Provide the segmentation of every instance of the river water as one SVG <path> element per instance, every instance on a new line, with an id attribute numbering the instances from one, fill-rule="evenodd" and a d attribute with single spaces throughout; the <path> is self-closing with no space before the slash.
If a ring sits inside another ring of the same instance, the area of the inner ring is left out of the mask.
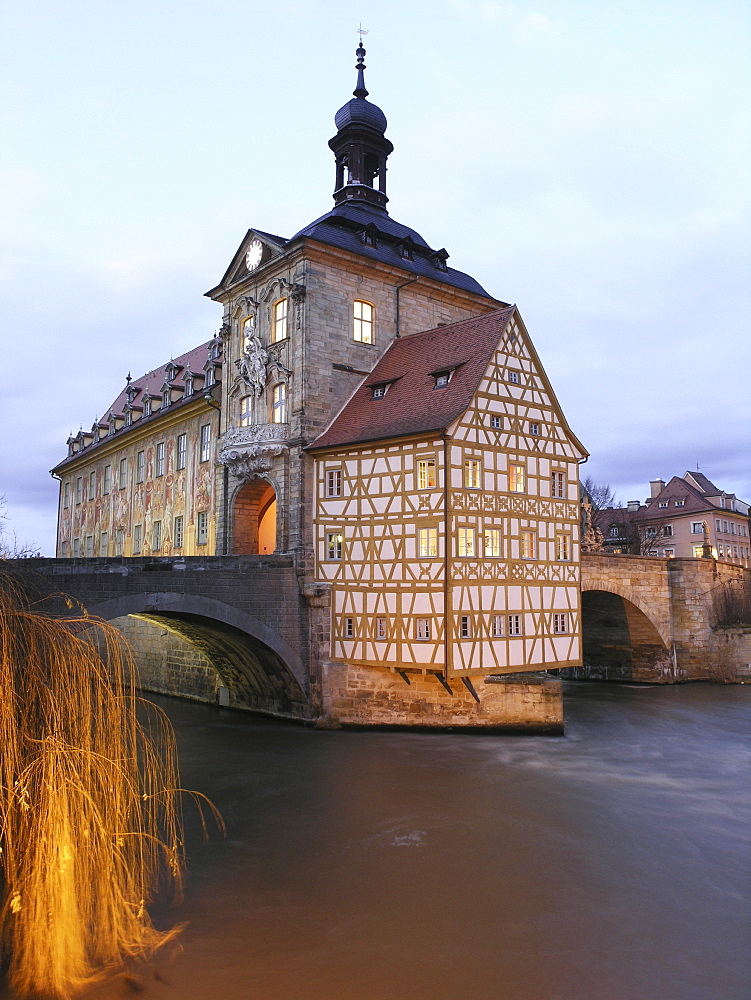
<path id="1" fill-rule="evenodd" d="M 158 921 L 188 921 L 177 956 L 159 958 L 143 985 L 146 1000 L 657 1000 L 748 1000 L 751 995 L 751 688 L 696 685 L 665 688 L 571 683 L 565 690 L 565 737 L 319 731 L 169 699 L 154 699 L 167 710 L 178 732 L 183 784 L 208 793 L 224 815 L 228 835 L 201 842 L 195 817 L 188 813 L 190 875 L 183 905 L 156 913 Z"/>

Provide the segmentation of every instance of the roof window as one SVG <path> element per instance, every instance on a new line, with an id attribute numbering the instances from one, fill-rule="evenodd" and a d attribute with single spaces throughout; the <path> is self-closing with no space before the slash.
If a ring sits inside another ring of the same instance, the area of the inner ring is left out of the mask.
<path id="1" fill-rule="evenodd" d="M 383 383 L 376 385 L 372 386 L 372 399 L 382 399 L 386 394 L 390 386 L 390 383 Z"/>

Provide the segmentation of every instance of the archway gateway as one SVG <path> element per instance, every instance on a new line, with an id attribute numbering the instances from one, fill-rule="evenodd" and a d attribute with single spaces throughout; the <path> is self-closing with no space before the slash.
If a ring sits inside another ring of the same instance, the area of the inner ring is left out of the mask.
<path id="1" fill-rule="evenodd" d="M 236 491 L 233 504 L 233 538 L 232 553 L 238 555 L 258 554 L 267 555 L 276 552 L 277 542 L 277 527 L 276 523 L 277 503 L 276 494 L 272 485 L 265 480 L 257 479 L 245 483 Z"/>

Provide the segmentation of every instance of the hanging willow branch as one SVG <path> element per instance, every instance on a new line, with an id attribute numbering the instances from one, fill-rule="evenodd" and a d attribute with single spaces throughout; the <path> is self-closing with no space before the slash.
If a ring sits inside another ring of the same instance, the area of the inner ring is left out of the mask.
<path id="1" fill-rule="evenodd" d="M 151 704 L 144 724 L 138 721 L 134 663 L 117 630 L 102 620 L 47 615 L 10 577 L 0 577 L 0 890 L 0 936 L 9 984 L 21 995 L 39 993 L 65 999 L 93 981 L 121 969 L 130 957 L 146 957 L 178 932 L 157 932 L 145 909 L 161 884 L 168 880 L 179 893 L 184 866 L 181 811 L 174 739 L 168 719 Z"/>

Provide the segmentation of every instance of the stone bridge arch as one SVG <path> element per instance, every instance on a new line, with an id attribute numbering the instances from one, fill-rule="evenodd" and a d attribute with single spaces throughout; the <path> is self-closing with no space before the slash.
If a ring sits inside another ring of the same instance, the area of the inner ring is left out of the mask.
<path id="1" fill-rule="evenodd" d="M 171 592 L 145 593 L 133 592 L 88 605 L 89 614 L 111 621 L 134 619 L 162 629 L 182 639 L 201 654 L 216 672 L 220 686 L 228 688 L 229 704 L 258 711 L 298 718 L 310 717 L 310 708 L 307 693 L 307 673 L 299 654 L 270 627 L 246 612 L 204 595 Z M 186 668 L 184 677 L 176 679 L 163 678 L 164 684 L 143 682 L 145 688 L 191 697 L 191 674 L 195 675 L 195 668 Z M 158 642 L 159 631 L 122 629 L 134 644 L 136 656 L 145 652 L 143 645 Z"/>

